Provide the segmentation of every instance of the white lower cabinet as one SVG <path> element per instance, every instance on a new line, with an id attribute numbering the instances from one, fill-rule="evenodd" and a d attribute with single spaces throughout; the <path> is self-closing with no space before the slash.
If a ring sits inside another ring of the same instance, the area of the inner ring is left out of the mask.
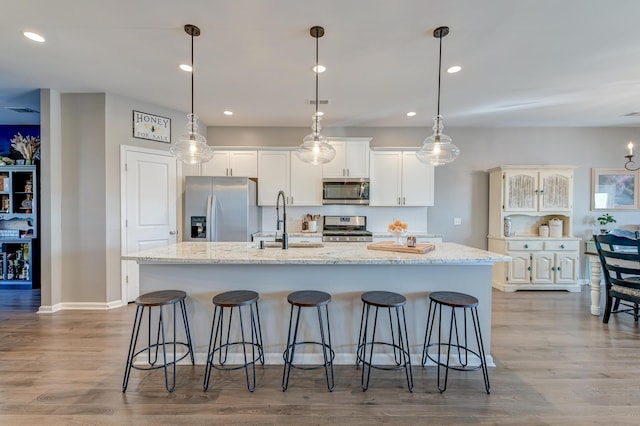
<path id="1" fill-rule="evenodd" d="M 529 290 L 557 290 L 580 291 L 580 286 L 578 277 L 579 269 L 579 238 L 569 238 L 547 239 L 542 238 L 522 239 L 500 238 L 489 238 L 489 251 L 506 254 L 513 259 L 509 262 L 497 263 L 494 267 L 493 286 L 504 291 Z"/>

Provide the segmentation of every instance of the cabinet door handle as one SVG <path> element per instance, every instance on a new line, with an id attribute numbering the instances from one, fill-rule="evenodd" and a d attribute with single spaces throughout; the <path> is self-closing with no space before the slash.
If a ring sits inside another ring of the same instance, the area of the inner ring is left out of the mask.
<path id="1" fill-rule="evenodd" d="M 343 168 L 343 177 L 346 177 L 346 169 Z"/>
<path id="2" fill-rule="evenodd" d="M 526 245 L 525 243 L 524 248 L 527 249 L 529 248 L 527 243 Z"/>
<path id="3" fill-rule="evenodd" d="M 554 271 L 555 271 L 555 267 L 551 267 L 551 270 Z"/>
<path id="4" fill-rule="evenodd" d="M 561 244 L 560 248 L 563 249 L 565 248 L 564 244 Z"/>
<path id="5" fill-rule="evenodd" d="M 231 167 L 229 170 L 230 170 L 229 176 L 233 176 L 233 172 Z"/>
<path id="6" fill-rule="evenodd" d="M 351 176 L 350 175 L 350 169 L 347 168 L 346 171 L 347 177 Z"/>
<path id="7" fill-rule="evenodd" d="M 174 230 L 170 230 L 172 231 L 169 231 L 170 236 L 171 235 L 174 235 L 178 232 Z"/>
<path id="8" fill-rule="evenodd" d="M 406 205 L 406 198 L 404 197 L 402 197 L 403 203 L 401 204 Z"/>
<path id="9" fill-rule="evenodd" d="M 531 266 L 530 266 L 526 269 L 529 271 L 531 271 Z"/>
<path id="10" fill-rule="evenodd" d="M 556 269 L 557 271 L 561 271 L 561 267 L 559 265 Z"/>
<path id="11" fill-rule="evenodd" d="M 400 198 L 399 196 L 397 201 L 398 205 L 402 204 L 400 202 Z"/>
<path id="12" fill-rule="evenodd" d="M 225 176 L 229 176 L 229 169 L 228 168 L 224 169 L 227 170 L 225 172 Z"/>

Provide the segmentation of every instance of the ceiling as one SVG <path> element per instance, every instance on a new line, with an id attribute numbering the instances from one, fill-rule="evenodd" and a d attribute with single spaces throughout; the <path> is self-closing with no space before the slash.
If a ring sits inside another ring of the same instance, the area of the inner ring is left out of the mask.
<path id="1" fill-rule="evenodd" d="M 112 0 L 108 1 L 40 0 L 3 0 L 0 28 L 0 123 L 22 122 L 38 114 L 13 112 L 4 107 L 22 106 L 38 109 L 37 88 L 51 88 L 64 92 L 107 92 L 183 111 L 190 110 L 190 75 L 178 69 L 178 64 L 190 62 L 190 38 L 182 29 L 187 22 L 199 26 L 203 34 L 195 39 L 195 111 L 208 126 L 310 126 L 314 107 L 305 102 L 315 97 L 315 39 L 309 35 L 309 27 L 320 24 L 327 31 L 319 41 L 319 60 L 328 70 L 320 75 L 319 95 L 330 103 L 322 106 L 324 127 L 431 126 L 436 110 L 438 67 L 438 40 L 431 34 L 436 27 L 447 24 L 452 30 L 443 40 L 443 69 L 455 64 L 464 67 L 457 75 L 443 72 L 441 108 L 445 126 L 640 126 L 640 116 L 626 115 L 640 110 L 640 0 L 482 0 L 324 0 L 320 1 L 296 0 Z M 24 30 L 39 32 L 48 42 L 38 45 L 22 36 Z M 222 114 L 225 109 L 235 112 L 231 118 Z M 418 115 L 409 119 L 405 114 L 414 110 Z"/>

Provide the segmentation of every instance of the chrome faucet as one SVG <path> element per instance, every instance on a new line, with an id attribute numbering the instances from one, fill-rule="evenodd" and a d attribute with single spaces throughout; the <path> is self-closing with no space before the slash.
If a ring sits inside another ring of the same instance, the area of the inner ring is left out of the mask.
<path id="1" fill-rule="evenodd" d="M 288 237 L 286 223 L 287 223 L 286 212 L 286 197 L 284 191 L 280 190 L 278 193 L 276 203 L 276 214 L 277 218 L 276 227 L 276 231 L 280 230 L 280 224 L 283 223 L 282 245 L 282 249 L 288 249 Z M 283 215 L 283 219 L 280 221 L 279 210 L 279 206 L 280 198 L 282 198 Z M 277 240 L 277 234 L 276 236 L 276 242 Z"/>

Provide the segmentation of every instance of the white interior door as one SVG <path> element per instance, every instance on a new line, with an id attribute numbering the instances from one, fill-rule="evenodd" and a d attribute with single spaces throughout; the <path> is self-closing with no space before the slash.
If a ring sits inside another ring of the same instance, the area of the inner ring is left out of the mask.
<path id="1" fill-rule="evenodd" d="M 122 193 L 123 229 L 123 254 L 128 254 L 155 247 L 176 243 L 177 239 L 177 162 L 171 155 L 163 151 L 156 151 L 124 146 L 121 158 L 123 177 Z M 128 302 L 133 300 L 139 295 L 138 266 L 135 261 L 123 261 L 123 298 Z"/>

